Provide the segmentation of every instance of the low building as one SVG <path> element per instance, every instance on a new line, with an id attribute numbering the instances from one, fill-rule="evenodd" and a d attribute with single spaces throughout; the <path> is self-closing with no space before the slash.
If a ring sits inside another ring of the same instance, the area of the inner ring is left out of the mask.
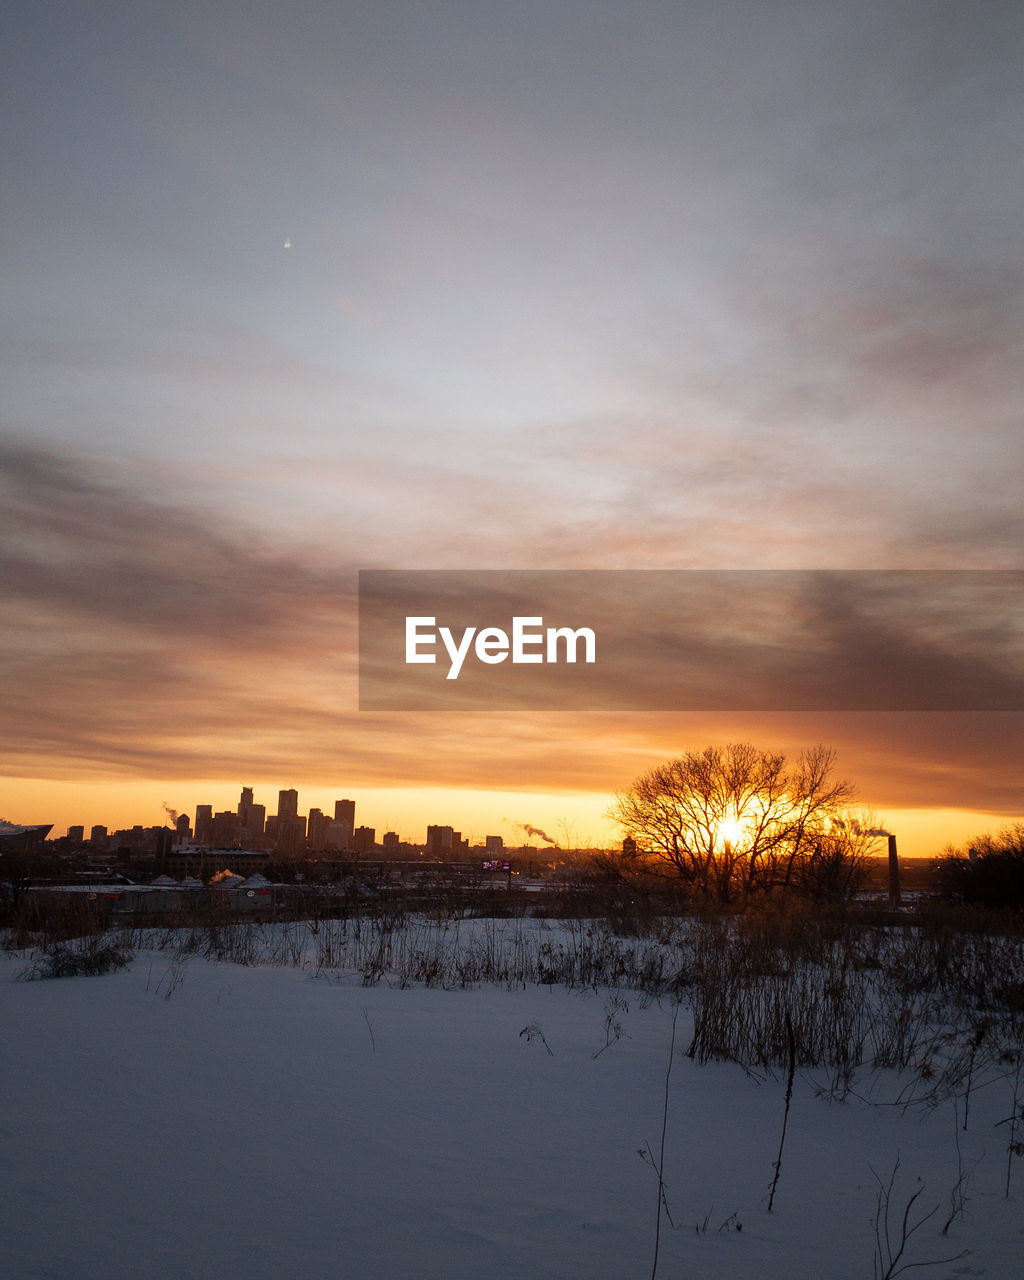
<path id="1" fill-rule="evenodd" d="M 268 852 L 249 850 L 191 847 L 171 850 L 161 864 L 162 869 L 174 877 L 194 876 L 203 881 L 207 881 L 220 872 L 227 870 L 246 876 L 265 870 L 271 860 Z"/>

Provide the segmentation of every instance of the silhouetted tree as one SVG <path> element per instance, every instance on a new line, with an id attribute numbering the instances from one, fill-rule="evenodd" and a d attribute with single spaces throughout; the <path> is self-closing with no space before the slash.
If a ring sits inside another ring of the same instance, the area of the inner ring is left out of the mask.
<path id="1" fill-rule="evenodd" d="M 962 902 L 992 909 L 1024 909 L 1024 821 L 1016 821 L 995 834 L 987 833 L 977 837 L 964 849 L 950 849 L 938 863 L 937 882 L 943 895 Z"/>
<path id="2" fill-rule="evenodd" d="M 608 815 L 666 870 L 680 877 L 702 899 L 727 902 L 770 888 L 804 890 L 818 897 L 841 897 L 853 891 L 873 837 L 842 813 L 854 794 L 850 783 L 833 777 L 835 752 L 821 745 L 803 751 L 792 765 L 784 755 L 741 743 L 689 753 L 647 772 L 616 797 Z"/>

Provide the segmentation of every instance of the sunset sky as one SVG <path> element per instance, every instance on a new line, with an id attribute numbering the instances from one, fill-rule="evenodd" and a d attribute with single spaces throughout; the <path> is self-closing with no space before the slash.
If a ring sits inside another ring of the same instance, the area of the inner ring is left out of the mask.
<path id="1" fill-rule="evenodd" d="M 0 816 L 18 822 L 157 824 L 163 808 L 233 807 L 244 782 L 273 812 L 279 787 L 298 787 L 301 811 L 351 795 L 359 821 L 422 841 L 428 821 L 514 838 L 516 822 L 571 827 L 581 840 L 611 840 L 603 814 L 615 789 L 672 754 L 734 739 L 791 751 L 822 740 L 906 853 L 926 853 L 1024 814 L 1024 712 L 359 712 L 355 693 L 358 569 L 1022 569 L 1024 468 L 1024 6 L 1004 0 L 635 0 L 456 0 L 132 1 L 13 0 L 6 5 L 1 94 L 3 271 L 0 478 Z"/>

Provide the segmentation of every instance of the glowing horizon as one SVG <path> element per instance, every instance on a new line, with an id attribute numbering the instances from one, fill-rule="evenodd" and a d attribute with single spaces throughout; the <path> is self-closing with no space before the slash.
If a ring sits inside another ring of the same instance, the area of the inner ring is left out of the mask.
<path id="1" fill-rule="evenodd" d="M 528 824 L 555 838 L 558 847 L 618 847 L 622 836 L 605 816 L 613 794 L 593 792 L 478 791 L 453 788 L 328 788 L 295 782 L 302 815 L 314 806 L 333 816 L 335 799 L 348 798 L 356 801 L 356 824 L 375 827 L 378 841 L 385 830 L 397 830 L 403 841 L 424 844 L 427 824 L 451 825 L 475 843 L 482 843 L 485 835 L 502 835 L 508 848 L 530 843 L 544 849 L 544 841 L 524 836 L 519 827 Z M 215 811 L 236 810 L 241 785 L 214 779 L 85 783 L 0 778 L 0 817 L 24 824 L 54 822 L 53 838 L 64 834 L 69 825 L 106 825 L 109 830 L 162 825 L 167 819 L 163 803 L 194 820 L 196 803 L 211 803 Z M 901 856 L 916 858 L 941 854 L 947 844 L 959 847 L 978 834 L 1000 830 L 1020 814 L 948 808 L 887 808 L 883 814 L 869 805 L 855 807 L 872 813 L 897 836 Z M 265 804 L 269 816 L 276 811 L 278 791 L 289 787 L 257 779 L 253 784 L 255 802 Z"/>

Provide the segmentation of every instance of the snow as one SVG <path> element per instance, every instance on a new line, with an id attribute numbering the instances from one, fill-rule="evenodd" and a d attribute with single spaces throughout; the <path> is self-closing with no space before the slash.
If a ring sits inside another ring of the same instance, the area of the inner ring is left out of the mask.
<path id="1" fill-rule="evenodd" d="M 1010 1200 L 1004 1198 L 1011 1082 L 994 1078 L 972 1095 L 968 1130 L 951 1100 L 929 1109 L 890 1106 L 905 1079 L 882 1073 L 860 1082 L 871 1096 L 826 1101 L 824 1073 L 797 1073 L 774 1210 L 767 1203 L 783 1116 L 785 1079 L 757 1078 L 730 1064 L 697 1065 L 684 1055 L 693 1023 L 681 1006 L 672 1057 L 672 1006 L 626 992 L 480 986 L 459 991 L 363 982 L 345 970 L 240 965 L 141 949 L 127 968 L 105 976 L 19 983 L 28 953 L 0 955 L 4 1107 L 0 1148 L 0 1274 L 19 1280 L 161 1280 L 284 1277 L 381 1280 L 618 1280 L 651 1276 L 659 1180 L 638 1150 L 658 1152 L 669 1063 L 665 1195 L 676 1229 L 662 1217 L 658 1277 L 696 1276 L 704 1280 L 865 1280 L 872 1276 L 878 1175 L 887 1181 L 898 1156 L 893 1219 L 924 1180 L 914 1211 L 939 1210 L 909 1241 L 906 1262 L 968 1256 L 912 1273 L 936 1278 L 986 1276 L 1003 1280 L 1020 1272 L 1024 1168 L 1015 1169 Z M 941 1235 L 960 1168 L 968 1171 L 965 1212 Z"/>

